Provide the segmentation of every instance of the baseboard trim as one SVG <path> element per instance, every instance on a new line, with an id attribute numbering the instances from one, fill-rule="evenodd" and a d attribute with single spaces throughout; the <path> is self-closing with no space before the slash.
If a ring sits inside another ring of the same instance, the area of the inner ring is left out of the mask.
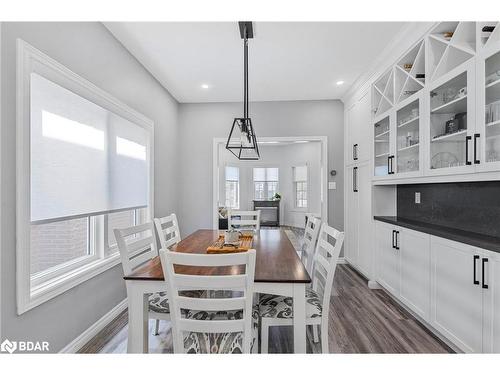
<path id="1" fill-rule="evenodd" d="M 368 280 L 368 288 L 371 289 L 382 289 L 381 285 L 376 281 L 372 280 Z"/>
<path id="2" fill-rule="evenodd" d="M 94 337 L 107 325 L 114 319 L 122 312 L 127 308 L 127 300 L 126 298 L 117 305 L 81 334 L 61 350 L 59 353 L 75 353 L 79 350 L 88 342 Z"/>

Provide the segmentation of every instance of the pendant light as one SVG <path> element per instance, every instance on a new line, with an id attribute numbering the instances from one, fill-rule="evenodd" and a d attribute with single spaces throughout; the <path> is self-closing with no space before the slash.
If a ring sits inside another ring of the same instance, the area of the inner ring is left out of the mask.
<path id="1" fill-rule="evenodd" d="M 244 42 L 244 100 L 243 117 L 234 119 L 226 145 L 226 149 L 230 151 L 240 160 L 258 160 L 260 156 L 256 138 L 251 119 L 249 115 L 248 73 L 248 39 L 253 38 L 253 29 L 252 22 L 248 21 L 239 22 L 240 35 Z"/>

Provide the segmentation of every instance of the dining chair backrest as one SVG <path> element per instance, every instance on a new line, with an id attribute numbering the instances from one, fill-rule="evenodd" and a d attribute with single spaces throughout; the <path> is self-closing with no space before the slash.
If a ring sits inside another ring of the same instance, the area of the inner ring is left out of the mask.
<path id="1" fill-rule="evenodd" d="M 175 213 L 161 218 L 155 218 L 154 221 L 156 229 L 160 242 L 160 247 L 163 249 L 168 249 L 173 245 L 178 243 L 181 239 L 179 227 L 177 218 Z"/>
<path id="2" fill-rule="evenodd" d="M 160 249 L 160 256 L 168 294 L 172 323 L 172 331 L 174 346 L 174 352 L 179 353 L 184 351 L 183 337 L 185 332 L 208 333 L 220 333 L 243 332 L 243 353 L 250 353 L 252 334 L 252 313 L 253 289 L 255 269 L 255 250 L 251 249 L 246 252 L 230 254 L 200 254 L 184 253 Z M 237 310 L 242 310 L 242 318 L 221 320 L 205 320 L 191 319 L 185 314 L 181 314 L 181 310 L 199 310 L 219 313 Z M 244 266 L 242 273 L 226 275 L 202 275 L 196 274 L 197 267 L 227 267 Z M 226 290 L 240 293 L 223 294 L 225 298 L 197 298 L 193 296 L 189 297 L 185 294 L 179 295 L 179 292 L 185 290 L 199 290 L 203 291 Z M 195 267 L 192 273 L 177 273 L 173 265 Z"/>
<path id="3" fill-rule="evenodd" d="M 301 259 L 307 270 L 310 274 L 312 272 L 314 256 L 319 232 L 321 227 L 321 222 L 319 219 L 310 216 L 307 221 L 301 246 Z"/>
<path id="4" fill-rule="evenodd" d="M 242 211 L 228 210 L 228 229 L 242 229 L 251 228 L 255 230 L 260 230 L 260 220 L 261 212 L 260 210 L 250 211 Z"/>
<path id="5" fill-rule="evenodd" d="M 344 232 L 341 232 L 323 223 L 320 230 L 317 246 L 314 257 L 314 262 L 312 278 L 312 288 L 322 300 L 323 311 L 322 316 L 328 318 L 330 297 L 333 285 L 334 276 L 339 255 L 343 244 L 344 236 Z M 331 241 L 335 243 L 333 245 Z"/>
<path id="6" fill-rule="evenodd" d="M 120 229 L 114 229 L 115 236 L 120 254 L 124 275 L 128 275 L 136 268 L 140 265 L 158 255 L 158 251 L 154 231 L 154 227 L 152 222 L 148 222 L 148 223 Z"/>

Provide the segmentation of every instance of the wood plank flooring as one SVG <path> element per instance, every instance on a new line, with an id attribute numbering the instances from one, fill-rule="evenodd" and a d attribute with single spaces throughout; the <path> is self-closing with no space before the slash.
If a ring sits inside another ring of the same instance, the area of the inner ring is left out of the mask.
<path id="1" fill-rule="evenodd" d="M 329 340 L 330 353 L 453 353 L 451 349 L 422 325 L 410 314 L 402 308 L 383 290 L 370 290 L 365 279 L 348 265 L 339 265 L 336 271 L 330 309 Z M 80 350 L 80 353 L 126 353 L 127 337 L 127 311 L 124 311 Z M 270 334 L 269 353 L 293 353 L 293 334 L 292 327 L 272 327 Z M 161 321 L 159 336 L 152 335 L 154 321 L 150 319 L 150 333 L 149 340 L 151 353 L 172 353 L 170 322 Z M 320 345 L 312 343 L 312 337 L 308 331 L 308 353 L 320 353 Z"/>

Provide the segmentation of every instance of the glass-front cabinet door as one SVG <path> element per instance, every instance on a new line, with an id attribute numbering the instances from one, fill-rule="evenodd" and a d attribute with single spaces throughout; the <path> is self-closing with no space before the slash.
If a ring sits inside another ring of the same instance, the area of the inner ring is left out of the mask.
<path id="1" fill-rule="evenodd" d="M 407 176 L 414 175 L 418 175 L 420 170 L 420 130 L 421 118 L 420 114 L 421 108 L 421 96 L 419 93 L 416 98 L 414 96 L 402 102 L 396 112 L 396 136 L 395 171 L 397 175 L 403 175 Z"/>
<path id="2" fill-rule="evenodd" d="M 373 175 L 376 177 L 390 176 L 394 168 L 393 160 L 391 152 L 391 117 L 388 113 L 387 115 L 376 120 L 373 125 L 374 129 L 373 138 L 375 143 L 373 148 L 374 152 L 374 165 L 375 169 Z"/>
<path id="3" fill-rule="evenodd" d="M 429 157 L 428 162 L 429 174 L 449 174 L 474 172 L 474 143 L 475 119 L 474 108 L 476 104 L 473 81 L 475 79 L 473 60 L 461 66 L 458 70 L 454 69 L 435 81 L 429 91 L 429 136 Z"/>
<path id="4" fill-rule="evenodd" d="M 476 162 L 476 169 L 482 171 L 500 170 L 500 42 L 495 42 L 489 49 L 485 50 L 479 61 L 477 76 L 478 104 L 478 109 L 477 122 L 478 128 L 475 137 L 480 137 L 480 139 L 474 139 L 480 146 L 476 152 L 479 156 L 475 156 Z M 484 112 L 480 109 L 484 108 Z"/>

